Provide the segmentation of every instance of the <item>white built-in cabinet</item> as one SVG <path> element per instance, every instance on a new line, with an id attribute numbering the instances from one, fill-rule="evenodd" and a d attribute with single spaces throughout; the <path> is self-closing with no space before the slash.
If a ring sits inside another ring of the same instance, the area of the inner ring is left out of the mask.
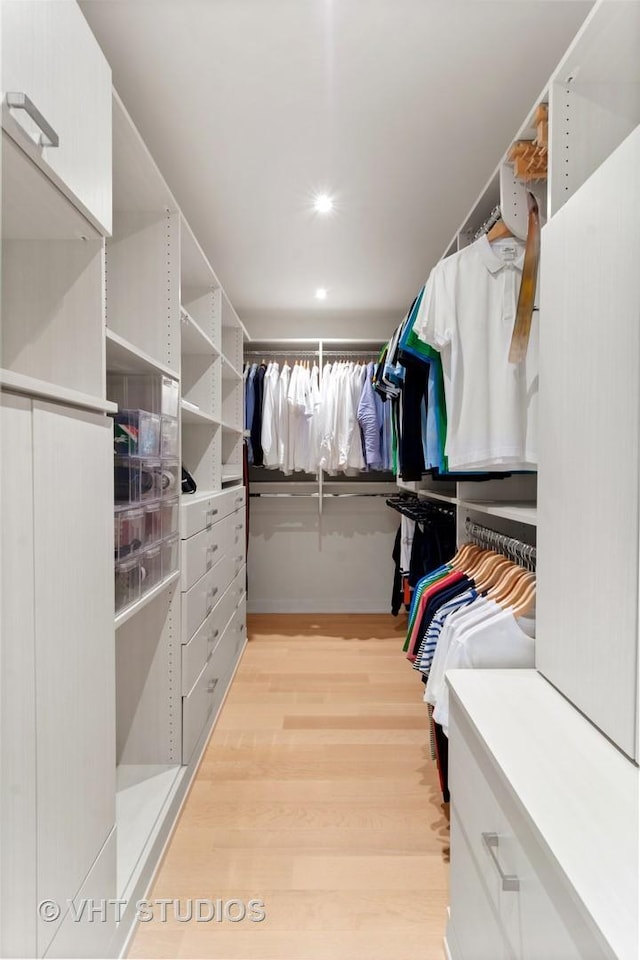
<path id="1" fill-rule="evenodd" d="M 246 643 L 245 491 L 242 485 L 244 398 L 242 371 L 245 331 L 212 268 L 112 85 L 110 70 L 75 0 L 2 1 L 2 352 L 1 388 L 2 634 L 0 754 L 0 955 L 19 957 L 118 957 L 134 929 L 136 901 L 146 894 Z M 108 414 L 116 411 L 109 374 L 151 374 L 171 387 L 178 399 L 181 458 L 198 483 L 198 492 L 176 509 L 180 522 L 179 566 L 139 600 L 114 614 L 113 429 Z M 54 900 L 61 908 L 54 920 L 44 920 L 37 908 L 42 900 Z M 106 905 L 104 919 L 86 909 L 86 898 Z"/>
<path id="2" fill-rule="evenodd" d="M 111 70 L 75 0 L 34 0 L 30 2 L 12 2 L 2 3 L 2 52 L 3 128 L 100 232 L 108 234 L 111 230 Z"/>
<path id="3" fill-rule="evenodd" d="M 636 960 L 639 954 L 640 798 L 638 760 L 639 461 L 638 456 L 640 381 L 640 228 L 636 212 L 640 204 L 640 8 L 637 0 L 599 0 L 551 80 L 547 92 L 550 108 L 547 222 L 542 231 L 539 301 L 539 464 L 537 509 L 537 610 L 535 671 L 450 671 L 451 895 L 445 951 L 450 960 L 599 960 Z M 485 526 L 508 522 L 508 504 L 482 505 Z"/>

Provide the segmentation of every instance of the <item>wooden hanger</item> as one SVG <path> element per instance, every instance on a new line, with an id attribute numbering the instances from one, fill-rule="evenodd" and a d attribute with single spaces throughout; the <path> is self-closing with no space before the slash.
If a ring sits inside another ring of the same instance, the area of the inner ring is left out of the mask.
<path id="1" fill-rule="evenodd" d="M 515 618 L 521 617 L 528 613 L 532 612 L 535 603 L 536 593 L 536 584 L 534 581 L 525 593 L 520 599 L 517 606 L 513 610 L 513 614 Z"/>
<path id="2" fill-rule="evenodd" d="M 471 557 L 476 555 L 479 552 L 481 552 L 481 548 L 475 544 L 469 542 L 461 545 L 454 557 L 449 561 L 449 565 L 457 569 L 463 569 L 465 564 L 470 561 Z"/>
<path id="3" fill-rule="evenodd" d="M 535 586 L 535 575 L 527 571 L 523 571 L 521 576 L 511 585 L 505 596 L 500 599 L 500 605 L 506 608 L 517 606 L 530 588 L 531 586 Z"/>
<path id="4" fill-rule="evenodd" d="M 520 580 L 524 572 L 522 568 L 512 562 L 510 568 L 504 571 L 503 575 L 488 593 L 488 598 L 495 600 L 496 602 L 500 602 L 503 597 L 507 596 L 516 582 Z"/>
<path id="5" fill-rule="evenodd" d="M 514 235 L 504 221 L 505 220 L 499 219 L 496 223 L 486 235 L 489 243 L 502 239 L 509 238 L 514 238 Z"/>
<path id="6" fill-rule="evenodd" d="M 492 558 L 488 567 L 476 575 L 475 580 L 476 589 L 481 593 L 498 583 L 504 575 L 506 569 L 510 569 L 512 565 L 511 561 L 507 557 L 500 556 L 495 559 Z"/>

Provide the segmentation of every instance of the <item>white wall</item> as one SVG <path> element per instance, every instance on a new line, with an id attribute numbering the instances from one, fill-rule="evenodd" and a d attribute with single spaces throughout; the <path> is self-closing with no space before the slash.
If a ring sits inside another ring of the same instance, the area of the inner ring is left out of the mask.
<path id="1" fill-rule="evenodd" d="M 243 313 L 242 319 L 251 337 L 260 340 L 272 338 L 314 338 L 323 337 L 330 338 L 379 339 L 381 343 L 389 339 L 393 331 L 402 319 L 400 314 L 394 317 L 385 312 L 349 313 L 326 312 L 320 306 L 306 314 L 285 312 L 264 312 L 257 316 L 250 313 Z M 411 306 L 409 297 L 406 308 Z"/>
<path id="2" fill-rule="evenodd" d="M 400 517 L 379 498 L 328 499 L 323 502 L 323 517 L 318 517 L 318 501 L 311 499 L 251 499 L 250 538 L 248 558 L 249 582 L 248 606 L 249 612 L 325 612 L 381 613 L 390 612 L 394 569 L 391 554 Z"/>

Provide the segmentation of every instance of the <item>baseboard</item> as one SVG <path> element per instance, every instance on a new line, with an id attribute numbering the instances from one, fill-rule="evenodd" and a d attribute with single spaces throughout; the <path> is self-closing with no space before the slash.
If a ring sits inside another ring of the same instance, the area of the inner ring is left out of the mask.
<path id="1" fill-rule="evenodd" d="M 257 599 L 248 601 L 247 613 L 260 614 L 322 614 L 340 614 L 385 614 L 390 613 L 390 603 L 378 599 L 374 601 L 367 599 L 353 599 L 320 601 L 309 598 L 281 599 Z"/>

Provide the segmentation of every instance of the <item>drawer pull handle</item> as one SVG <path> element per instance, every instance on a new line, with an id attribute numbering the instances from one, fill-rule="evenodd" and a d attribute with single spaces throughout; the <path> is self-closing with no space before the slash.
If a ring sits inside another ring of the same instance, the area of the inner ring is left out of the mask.
<path id="1" fill-rule="evenodd" d="M 239 524 L 237 525 L 236 525 L 235 529 L 238 531 L 242 530 L 244 525 L 243 524 Z"/>
<path id="2" fill-rule="evenodd" d="M 23 109 L 41 131 L 41 135 L 38 142 L 38 146 L 43 147 L 59 147 L 59 139 L 58 135 L 26 94 L 22 92 L 8 92 L 6 95 L 6 102 L 9 109 Z"/>
<path id="3" fill-rule="evenodd" d="M 211 640 L 212 641 L 214 641 L 219 635 L 219 629 L 217 629 L 212 633 Z"/>
<path id="4" fill-rule="evenodd" d="M 244 497 L 242 496 L 235 498 L 235 503 L 239 504 L 244 502 Z"/>
<path id="5" fill-rule="evenodd" d="M 205 521 L 207 527 L 210 527 L 213 523 L 213 519 L 218 513 L 218 509 L 211 509 L 206 512 L 206 516 Z"/>
<path id="6" fill-rule="evenodd" d="M 483 842 L 493 862 L 500 877 L 503 891 L 511 892 L 515 892 L 519 891 L 519 879 L 516 875 L 505 874 L 500 863 L 498 858 L 499 840 L 498 834 L 493 832 L 482 832 L 482 838 Z"/>
<path id="7" fill-rule="evenodd" d="M 217 678 L 210 681 L 207 687 L 207 692 L 211 695 L 214 691 L 218 680 Z"/>
<path id="8" fill-rule="evenodd" d="M 239 631 L 242 633 L 243 632 L 245 628 L 245 624 L 241 624 L 239 627 Z"/>

